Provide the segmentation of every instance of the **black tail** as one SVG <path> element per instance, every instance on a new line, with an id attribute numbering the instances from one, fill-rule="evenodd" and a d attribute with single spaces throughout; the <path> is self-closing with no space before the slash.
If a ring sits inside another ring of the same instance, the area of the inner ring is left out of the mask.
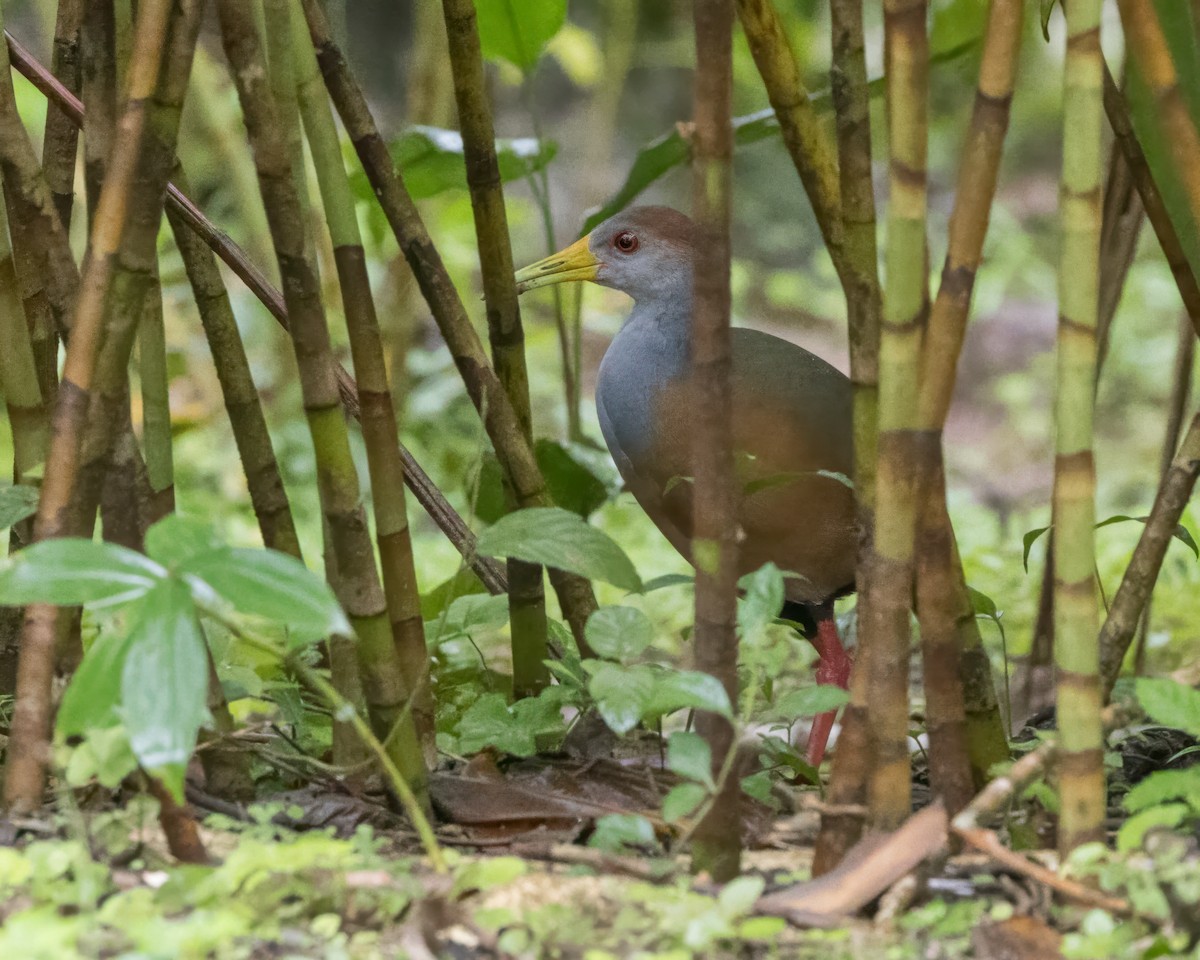
<path id="1" fill-rule="evenodd" d="M 801 634 L 804 638 L 811 640 L 817 635 L 817 625 L 820 620 L 833 618 L 833 604 L 832 600 L 819 603 L 809 603 L 785 600 L 780 614 L 782 618 L 797 623 Z"/>

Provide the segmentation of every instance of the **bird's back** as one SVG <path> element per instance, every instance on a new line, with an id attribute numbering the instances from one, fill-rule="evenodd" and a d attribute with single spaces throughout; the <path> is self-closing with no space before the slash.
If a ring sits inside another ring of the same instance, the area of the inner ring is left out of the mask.
<path id="1" fill-rule="evenodd" d="M 747 572 L 769 561 L 802 576 L 788 581 L 788 598 L 801 601 L 821 601 L 852 585 L 856 537 L 853 495 L 847 484 L 853 463 L 851 391 L 848 379 L 821 359 L 786 340 L 739 327 L 733 331 L 734 448 L 739 496 L 738 518 L 744 535 L 740 548 L 740 568 Z M 692 446 L 696 431 L 694 390 L 689 375 L 686 335 L 634 315 L 605 354 L 597 389 L 597 402 L 604 437 L 630 490 L 663 533 L 686 556 L 690 549 Z"/>

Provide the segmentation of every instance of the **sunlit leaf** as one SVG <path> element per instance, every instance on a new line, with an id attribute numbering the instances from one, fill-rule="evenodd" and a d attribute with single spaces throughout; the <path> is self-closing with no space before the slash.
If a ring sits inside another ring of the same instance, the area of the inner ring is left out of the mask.
<path id="1" fill-rule="evenodd" d="M 480 535 L 477 544 L 478 554 L 497 557 L 512 557 L 578 574 L 589 579 L 601 580 L 630 591 L 641 590 L 641 581 L 632 563 L 624 552 L 612 539 L 571 512 L 557 508 L 530 508 L 516 511 L 502 518 Z"/>
<path id="2" fill-rule="evenodd" d="M 143 766 L 161 776 L 178 800 L 182 800 L 182 773 L 194 749 L 198 731 L 208 716 L 206 701 L 208 682 L 207 653 L 188 587 L 176 580 L 165 580 L 148 593 L 131 628 L 121 678 L 121 714 L 129 735 L 131 748 Z"/>
<path id="3" fill-rule="evenodd" d="M 10 527 L 34 515 L 37 509 L 39 497 L 39 491 L 33 487 L 22 485 L 8 485 L 0 487 L 0 530 Z"/>
<path id="4" fill-rule="evenodd" d="M 705 786 L 711 791 L 716 789 L 712 773 L 712 755 L 708 743 L 697 733 L 686 731 L 677 731 L 670 736 L 668 743 L 667 761 L 669 769 L 680 776 Z"/>
<path id="5" fill-rule="evenodd" d="M 1200 692 L 1174 680 L 1162 678 L 1138 678 L 1136 682 L 1136 692 L 1138 700 L 1152 720 L 1163 725 L 1180 729 L 1195 737 L 1200 737 Z"/>
<path id="6" fill-rule="evenodd" d="M 197 579 L 210 588 L 240 614 L 260 617 L 289 628 L 294 643 L 311 642 L 331 634 L 353 636 L 352 629 L 329 585 L 294 557 L 274 550 L 237 548 L 226 548 L 193 556 L 179 566 L 179 572 Z"/>
<path id="7" fill-rule="evenodd" d="M 475 4 L 481 44 L 484 56 L 492 61 L 505 60 L 527 73 L 535 66 L 546 45 L 564 24 L 567 10 L 567 0 L 476 0 Z"/>
<path id="8" fill-rule="evenodd" d="M 593 613 L 586 624 L 585 637 L 594 652 L 600 656 L 623 662 L 639 655 L 653 640 L 653 627 L 646 615 L 636 608 L 621 606 L 603 607 Z"/>
<path id="9" fill-rule="evenodd" d="M 61 538 L 34 543 L 13 556 L 0 569 L 0 603 L 10 605 L 41 603 L 60 605 L 114 605 L 141 598 L 166 575 L 166 570 L 157 563 L 134 551 L 116 545 L 77 538 Z"/>

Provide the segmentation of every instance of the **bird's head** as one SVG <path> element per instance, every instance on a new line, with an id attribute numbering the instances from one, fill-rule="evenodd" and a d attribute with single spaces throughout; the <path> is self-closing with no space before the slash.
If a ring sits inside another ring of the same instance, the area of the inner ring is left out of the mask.
<path id="1" fill-rule="evenodd" d="M 587 280 L 622 291 L 640 302 L 691 296 L 694 223 L 685 215 L 671 208 L 660 206 L 643 206 L 628 209 L 603 222 L 588 234 L 561 251 L 518 271 L 516 277 L 519 292 L 561 282 Z"/>

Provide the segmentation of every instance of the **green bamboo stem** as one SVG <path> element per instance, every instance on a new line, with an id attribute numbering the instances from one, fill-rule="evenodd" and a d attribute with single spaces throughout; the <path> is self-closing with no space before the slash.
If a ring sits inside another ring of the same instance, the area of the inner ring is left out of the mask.
<path id="1" fill-rule="evenodd" d="M 392 230 L 439 327 L 476 409 L 481 412 L 486 428 L 519 506 L 548 506 L 551 502 L 531 447 L 527 441 L 518 416 L 488 359 L 463 305 L 399 172 L 393 167 L 387 146 L 376 126 L 365 99 L 332 37 L 318 0 L 303 0 L 305 13 L 325 83 Z M 596 605 L 590 584 L 582 578 L 551 569 L 548 573 L 579 648 L 586 649 L 583 627 Z"/>
<path id="2" fill-rule="evenodd" d="M 86 265 L 75 310 L 56 409 L 35 528 L 35 539 L 49 539 L 67 532 L 90 396 L 92 391 L 105 316 L 105 306 L 128 213 L 128 203 L 143 141 L 148 101 L 154 91 L 172 4 L 166 0 L 142 0 L 127 104 L 114 145 L 107 178 L 94 219 Z M 5 802 L 11 812 L 28 812 L 41 805 L 50 731 L 57 617 L 53 606 L 34 605 L 27 608 L 18 667 L 17 690 L 5 775 Z M 57 224 L 59 220 L 40 177 L 45 214 Z"/>
<path id="3" fill-rule="evenodd" d="M 514 269 L 491 113 L 487 98 L 482 56 L 473 0 L 442 0 L 468 182 L 475 222 L 493 366 L 516 416 L 526 444 L 532 444 L 532 424 L 523 330 L 514 277 Z M 507 562 L 514 697 L 535 695 L 549 683 L 547 659 L 547 629 L 542 567 L 509 558 Z"/>
<path id="4" fill-rule="evenodd" d="M 167 214 L 190 284 L 207 340 L 247 484 L 251 502 L 265 546 L 302 559 L 294 521 L 247 356 L 230 300 L 214 254 L 173 208 L 168 207 Z M 176 167 L 174 182 L 187 192 L 188 186 L 182 170 Z"/>
<path id="5" fill-rule="evenodd" d="M 358 389 L 383 583 L 393 637 L 413 702 L 413 716 L 428 759 L 435 759 L 433 701 L 429 680 L 428 657 L 403 485 L 404 467 L 399 445 L 397 417 L 389 385 L 382 334 L 373 297 L 353 197 L 343 162 L 339 136 L 305 22 L 297 5 L 288 2 L 301 113 L 321 193 L 338 272 Z"/>
<path id="6" fill-rule="evenodd" d="M 245 251 L 214 225 L 187 196 L 187 191 L 172 183 L 167 187 L 167 210 L 170 217 L 200 241 L 200 247 L 218 256 L 286 330 L 288 324 L 287 308 L 282 295 L 253 263 Z M 461 553 L 485 587 L 493 594 L 505 593 L 506 585 L 503 571 L 493 560 L 474 554 L 475 539 L 468 527 L 408 450 L 400 446 L 405 469 L 405 481 L 424 510 Z M 30 82 L 68 114 L 77 125 L 81 124 L 84 112 L 78 99 L 68 91 L 9 34 L 4 35 L 15 66 Z M 339 363 L 335 370 L 340 398 L 347 415 L 360 418 L 356 383 Z M 218 288 L 210 283 L 205 289 L 215 292 Z"/>
<path id="7" fill-rule="evenodd" d="M 83 127 L 85 193 L 89 228 L 92 222 L 102 189 L 112 138 L 117 125 L 117 101 L 116 17 L 114 0 L 96 0 L 86 4 L 81 22 L 80 47 L 81 98 L 88 108 Z"/>
<path id="8" fill-rule="evenodd" d="M 151 495 L 147 520 L 150 525 L 174 511 L 175 503 L 173 448 L 169 398 L 169 381 L 161 289 L 156 265 L 144 295 L 142 315 L 138 328 L 138 356 L 143 415 L 143 441 Z"/>
<path id="9" fill-rule="evenodd" d="M 1200 166 L 1195 162 L 1200 153 L 1200 136 L 1179 86 L 1178 77 L 1156 8 L 1152 0 L 1117 0 L 1127 41 L 1133 61 L 1137 66 L 1154 100 L 1156 120 L 1167 145 L 1175 171 L 1184 189 L 1193 223 L 1200 223 Z"/>
<path id="10" fill-rule="evenodd" d="M 43 142 L 43 171 L 62 225 L 68 232 L 72 216 L 78 141 L 78 130 L 68 113 L 60 109 L 48 109 Z M 58 0 L 51 64 L 51 71 L 67 89 L 77 94 L 80 90 L 81 79 L 80 56 L 80 34 L 83 11 L 83 0 Z"/>
<path id="11" fill-rule="evenodd" d="M 874 740 L 874 769 L 868 793 L 872 825 L 882 829 L 895 829 L 910 813 L 910 766 L 907 745 L 908 726 L 909 620 L 913 579 L 913 554 L 916 523 L 913 429 L 918 424 L 918 392 L 922 333 L 928 308 L 926 269 L 926 180 L 928 69 L 927 0 L 884 0 L 888 127 L 890 144 L 886 282 L 881 332 L 878 454 L 872 592 L 871 607 L 861 626 L 862 643 L 870 659 L 870 723 Z"/>
<path id="12" fill-rule="evenodd" d="M 867 83 L 862 0 L 831 0 L 831 83 L 837 138 L 842 225 L 847 273 L 845 279 L 850 349 L 850 372 L 853 394 L 855 493 L 860 535 L 856 572 L 857 610 L 861 618 L 871 609 L 872 571 L 871 567 L 878 415 L 878 358 L 882 304 L 877 262 L 876 213 L 873 184 L 869 94 Z M 868 720 L 870 685 L 868 680 L 869 664 L 861 648 L 851 677 L 850 700 L 844 712 L 828 788 L 829 812 L 824 813 L 814 855 L 813 875 L 821 875 L 835 866 L 861 836 L 862 819 L 831 811 L 864 806 L 872 762 Z"/>
<path id="13" fill-rule="evenodd" d="M 858 270 L 849 266 L 845 253 L 837 159 L 833 144 L 821 124 L 801 77 L 800 68 L 782 22 L 771 0 L 737 0 L 738 14 L 771 104 L 777 116 L 783 141 L 803 183 L 828 252 L 844 285 L 862 278 L 865 261 L 857 259 Z"/>
<path id="14" fill-rule="evenodd" d="M 1060 206 L 1062 225 L 1059 286 L 1059 314 L 1055 410 L 1056 450 L 1053 513 L 1056 536 L 1054 558 L 1054 621 L 1060 744 L 1059 787 L 1062 805 L 1058 844 L 1064 855 L 1084 841 L 1102 839 L 1105 802 L 1099 673 L 1098 608 L 1094 570 L 1095 477 L 1092 451 L 1099 281 L 1102 91 L 1099 0 L 1074 0 L 1066 6 L 1067 32 L 1063 129 L 1063 164 Z"/>
<path id="15" fill-rule="evenodd" d="M 288 149 L 267 84 L 263 53 L 252 13 L 241 0 L 218 0 L 217 6 L 223 43 L 243 110 L 284 288 L 304 404 L 317 462 L 318 488 L 338 577 L 334 587 L 356 630 L 364 693 L 374 729 L 415 794 L 427 805 L 426 772 L 415 728 L 407 707 L 404 676 L 393 640 L 360 496 L 360 486 L 339 401 L 332 349 Z"/>
<path id="16" fill-rule="evenodd" d="M 1200 471 L 1200 413 L 1193 418 L 1180 447 L 1163 478 L 1151 513 L 1113 600 L 1099 637 L 1099 656 L 1101 683 L 1105 698 L 1111 694 L 1141 614 L 1149 599 L 1174 532 L 1191 497 Z M 1065 719 L 1060 725 L 1066 738 Z"/>
<path id="17" fill-rule="evenodd" d="M 960 563 L 946 503 L 943 455 L 943 431 L 950 404 L 976 276 L 981 261 L 1007 128 L 1019 57 L 1024 8 L 1020 0 L 993 0 L 990 8 L 973 111 L 962 156 L 941 283 L 930 314 L 922 356 L 918 412 L 918 488 L 920 524 L 917 576 L 917 606 L 924 664 L 932 781 L 953 816 L 987 780 L 992 766 L 1008 757 L 1007 740 Z"/>
<path id="18" fill-rule="evenodd" d="M 732 208 L 732 30 L 735 12 L 733 0 L 698 0 L 694 5 L 696 56 L 693 108 L 693 211 L 698 236 L 692 317 L 691 354 L 695 392 L 696 441 L 693 445 L 694 497 L 692 554 L 696 561 L 695 620 L 695 666 L 721 681 L 732 703 L 737 703 L 737 636 L 736 631 L 737 549 L 736 488 L 734 475 L 731 372 L 732 340 L 730 321 L 730 227 Z M 741 866 L 740 789 L 738 779 L 729 777 L 693 837 L 693 872 L 706 871 L 718 882 L 735 878 Z M 696 727 L 709 743 L 715 777 L 734 744 L 734 731 L 730 720 L 708 712 L 699 714 Z"/>

